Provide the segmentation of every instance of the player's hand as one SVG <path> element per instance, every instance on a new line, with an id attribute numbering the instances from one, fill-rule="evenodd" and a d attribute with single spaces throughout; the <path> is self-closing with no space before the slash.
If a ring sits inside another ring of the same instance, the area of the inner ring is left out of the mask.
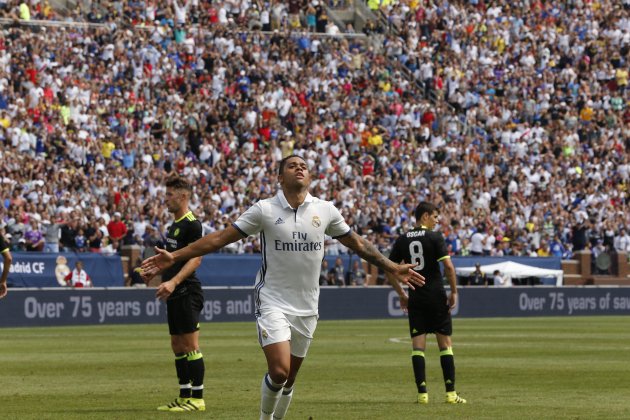
<path id="1" fill-rule="evenodd" d="M 425 278 L 413 269 L 418 265 L 416 264 L 399 264 L 397 270 L 395 274 L 398 281 L 405 284 L 413 290 L 416 290 L 414 286 L 421 287 L 425 284 Z"/>
<path id="2" fill-rule="evenodd" d="M 457 304 L 457 300 L 458 294 L 456 291 L 455 293 L 451 292 L 449 295 L 448 301 L 449 311 L 450 311 L 454 310 Z"/>
<path id="3" fill-rule="evenodd" d="M 400 308 L 404 313 L 408 313 L 408 302 L 409 298 L 407 294 L 405 293 L 401 294 L 403 295 L 399 295 Z"/>
<path id="4" fill-rule="evenodd" d="M 5 283 L 1 283 L 0 286 L 0 299 L 6 296 L 8 292 L 7 284 Z"/>
<path id="5" fill-rule="evenodd" d="M 143 261 L 141 266 L 142 272 L 142 276 L 149 279 L 158 274 L 165 269 L 169 267 L 175 263 L 173 255 L 169 252 L 161 248 L 155 247 L 156 255 L 147 259 Z"/>
<path id="6" fill-rule="evenodd" d="M 141 268 L 140 271 L 140 276 L 141 278 L 147 286 L 148 286 L 150 282 L 155 276 L 155 274 L 153 275 L 147 275 Z"/>
<path id="7" fill-rule="evenodd" d="M 156 296 L 159 300 L 165 301 L 172 293 L 176 287 L 175 283 L 171 280 L 160 284 L 157 289 Z"/>

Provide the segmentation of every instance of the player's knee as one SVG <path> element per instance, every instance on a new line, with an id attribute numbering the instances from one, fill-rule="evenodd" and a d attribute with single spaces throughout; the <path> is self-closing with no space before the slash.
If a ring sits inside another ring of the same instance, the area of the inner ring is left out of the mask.
<path id="1" fill-rule="evenodd" d="M 175 354 L 182 353 L 188 353 L 195 350 L 198 350 L 198 346 L 193 340 L 187 339 L 187 337 L 180 335 L 172 335 L 171 338 L 171 345 L 172 349 Z"/>
<path id="2" fill-rule="evenodd" d="M 288 367 L 280 366 L 274 366 L 276 367 L 270 368 L 268 373 L 273 382 L 277 384 L 283 384 L 287 381 L 288 377 L 289 370 Z"/>

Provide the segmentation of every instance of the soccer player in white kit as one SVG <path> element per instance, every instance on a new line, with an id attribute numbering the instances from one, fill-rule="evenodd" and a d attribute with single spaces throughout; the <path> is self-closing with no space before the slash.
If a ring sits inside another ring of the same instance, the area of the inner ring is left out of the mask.
<path id="1" fill-rule="evenodd" d="M 381 254 L 375 246 L 351 230 L 336 207 L 330 202 L 313 197 L 308 193 L 311 177 L 306 161 L 301 157 L 293 154 L 280 162 L 278 179 L 281 189 L 274 197 L 259 201 L 242 214 L 232 225 L 223 230 L 210 233 L 186 247 L 170 253 L 162 249 L 156 249 L 157 254 L 143 262 L 142 267 L 144 276 L 155 275 L 176 262 L 211 253 L 245 237 L 259 233 L 262 246 L 262 266 L 258 273 L 255 288 L 256 320 L 259 340 L 267 361 L 268 370 L 262 381 L 260 419 L 281 419 L 285 417 L 293 392 L 293 386 L 299 369 L 307 353 L 317 324 L 318 312 L 320 267 L 324 254 L 324 239 L 326 234 L 335 238 L 362 258 L 391 274 L 397 280 L 412 287 L 424 285 L 424 278 L 414 270 L 415 264 L 396 264 Z"/>

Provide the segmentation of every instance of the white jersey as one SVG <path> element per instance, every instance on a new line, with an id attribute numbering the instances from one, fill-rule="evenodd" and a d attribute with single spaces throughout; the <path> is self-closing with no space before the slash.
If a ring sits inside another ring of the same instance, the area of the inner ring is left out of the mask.
<path id="1" fill-rule="evenodd" d="M 259 233 L 262 250 L 262 266 L 257 275 L 255 291 L 256 315 L 267 309 L 278 309 L 286 314 L 300 316 L 318 315 L 319 281 L 321 262 L 324 256 L 324 246 L 325 234 L 337 238 L 350 234 L 350 229 L 337 208 L 330 202 L 318 199 L 308 194 L 305 200 L 297 209 L 292 209 L 281 190 L 276 196 L 258 202 L 242 214 L 232 225 L 246 237 Z"/>

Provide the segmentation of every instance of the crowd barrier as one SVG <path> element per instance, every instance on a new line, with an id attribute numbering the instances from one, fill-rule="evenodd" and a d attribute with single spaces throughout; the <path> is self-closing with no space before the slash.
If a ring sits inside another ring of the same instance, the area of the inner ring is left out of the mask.
<path id="1" fill-rule="evenodd" d="M 63 272 L 67 269 L 72 269 L 77 258 L 83 261 L 85 270 L 91 277 L 95 286 L 100 287 L 115 287 L 124 285 L 124 279 L 120 256 L 106 256 L 89 253 L 70 253 L 54 254 L 25 252 L 13 254 L 14 259 L 9 277 L 9 286 L 14 287 L 54 287 L 59 285 L 56 273 Z M 203 285 L 212 287 L 243 286 L 253 286 L 256 276 L 261 264 L 260 254 L 232 254 L 218 253 L 204 256 L 201 264 L 197 271 L 197 275 Z M 453 257 L 454 264 L 458 267 L 473 266 L 475 262 L 479 262 L 483 265 L 509 260 L 542 268 L 555 269 L 561 269 L 561 263 L 559 258 L 544 258 L 510 257 L 501 258 L 485 257 Z M 341 256 L 347 273 L 351 267 L 353 262 L 359 260 L 358 256 L 345 254 Z M 327 255 L 329 267 L 333 267 L 337 256 Z"/>
<path id="2" fill-rule="evenodd" d="M 0 303 L 0 327 L 159 323 L 166 323 L 166 304 L 155 299 L 155 289 L 103 288 L 69 290 L 51 289 L 14 289 Z M 576 316 L 591 315 L 630 315 L 630 287 L 518 287 L 501 289 L 477 287 L 461 287 L 459 291 L 459 304 L 453 312 L 454 317 L 464 318 L 491 317 Z M 376 319 L 401 318 L 405 316 L 401 310 L 397 294 L 390 287 L 350 288 L 323 287 L 321 291 L 320 306 L 320 320 Z M 204 288 L 205 303 L 201 318 L 201 322 L 253 321 L 255 308 L 252 287 L 244 288 Z"/>
<path id="3" fill-rule="evenodd" d="M 64 276 L 73 269 L 77 260 L 82 261 L 84 269 L 92 280 L 94 287 L 109 287 L 124 286 L 124 278 L 120 255 L 107 256 L 93 253 L 61 253 L 57 254 L 37 252 L 12 252 L 13 260 L 8 279 L 9 287 L 58 287 L 62 284 Z M 0 270 L 4 266 L 0 258 Z"/>
<path id="4" fill-rule="evenodd" d="M 261 265 L 260 254 L 246 255 L 214 254 L 203 256 L 201 265 L 196 271 L 204 286 L 252 286 Z M 453 262 L 456 267 L 467 267 L 479 262 L 483 265 L 507 261 L 511 261 L 546 269 L 561 269 L 561 258 L 504 257 L 454 257 Z M 344 264 L 346 272 L 350 270 L 354 261 L 361 260 L 358 256 L 351 254 L 340 255 Z M 329 269 L 333 267 L 337 256 L 327 255 Z"/>
<path id="5" fill-rule="evenodd" d="M 9 277 L 9 284 L 13 287 L 56 287 L 59 283 L 57 277 L 62 273 L 72 269 L 77 258 L 83 261 L 85 270 L 91 277 L 95 286 L 100 287 L 110 287 L 123 286 L 124 280 L 120 256 L 106 256 L 89 253 L 66 253 L 58 254 L 36 253 L 20 253 L 16 252 Z M 197 270 L 197 274 L 204 286 L 252 286 L 261 263 L 259 254 L 247 255 L 219 254 L 205 255 L 200 266 Z M 536 258 L 514 257 L 503 258 L 481 257 L 456 257 L 452 259 L 456 266 L 471 266 L 478 261 L 485 264 L 508 260 L 539 267 L 556 269 L 560 268 L 560 258 Z M 352 255 L 341 255 L 345 269 L 349 270 L 352 265 L 359 257 Z M 329 267 L 333 268 L 336 256 L 327 255 Z"/>

